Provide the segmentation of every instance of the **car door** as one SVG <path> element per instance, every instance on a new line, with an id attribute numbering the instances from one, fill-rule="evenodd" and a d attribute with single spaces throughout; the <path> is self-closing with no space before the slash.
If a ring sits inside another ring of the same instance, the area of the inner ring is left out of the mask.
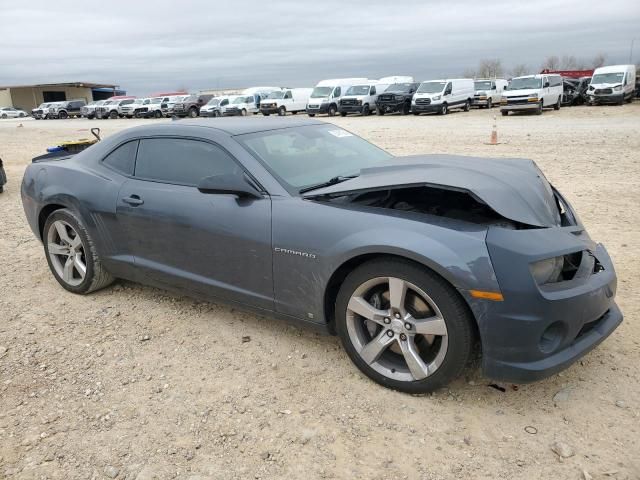
<path id="1" fill-rule="evenodd" d="M 133 254 L 136 267 L 156 283 L 208 296 L 218 297 L 269 310 L 273 310 L 272 254 L 271 245 L 271 200 L 267 195 L 259 199 L 241 199 L 234 195 L 201 193 L 196 186 L 203 177 L 244 172 L 241 166 L 227 151 L 217 144 L 197 139 L 172 137 L 140 138 L 136 159 L 134 176 L 125 182 L 120 191 L 117 212 L 118 221 L 126 235 L 129 249 Z"/>
<path id="2" fill-rule="evenodd" d="M 549 77 L 545 76 L 542 79 L 542 107 L 547 106 L 551 104 L 551 102 L 549 98 L 548 98 L 550 94 L 550 90 Z"/>

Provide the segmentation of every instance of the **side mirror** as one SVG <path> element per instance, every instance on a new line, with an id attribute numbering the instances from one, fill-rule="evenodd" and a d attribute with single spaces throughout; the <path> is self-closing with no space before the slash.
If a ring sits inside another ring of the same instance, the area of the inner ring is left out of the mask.
<path id="1" fill-rule="evenodd" d="M 206 177 L 200 180 L 197 187 L 200 192 L 207 194 L 232 194 L 242 198 L 261 198 L 262 196 L 259 191 L 254 188 L 247 180 L 244 174 L 224 174 Z"/>
<path id="2" fill-rule="evenodd" d="M 549 88 L 550 85 L 548 81 L 546 82 L 544 82 L 544 88 Z"/>
<path id="3" fill-rule="evenodd" d="M 491 89 L 493 90 L 497 90 L 497 89 L 496 85 L 493 85 Z"/>

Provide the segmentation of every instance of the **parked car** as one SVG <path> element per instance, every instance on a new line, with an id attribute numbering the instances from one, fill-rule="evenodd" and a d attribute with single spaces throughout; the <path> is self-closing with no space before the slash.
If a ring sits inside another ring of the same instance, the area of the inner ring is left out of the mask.
<path id="1" fill-rule="evenodd" d="M 513 78 L 504 92 L 500 105 L 501 114 L 504 116 L 508 115 L 510 111 L 533 111 L 537 114 L 542 114 L 543 108 L 548 107 L 553 107 L 556 111 L 561 108 L 563 88 L 562 77 L 556 74 L 539 74 Z"/>
<path id="2" fill-rule="evenodd" d="M 259 112 L 259 95 L 254 94 L 252 95 L 242 95 L 236 96 L 222 111 L 223 116 L 246 116 L 251 114 L 255 114 Z"/>
<path id="3" fill-rule="evenodd" d="M 465 111 L 469 111 L 475 92 L 474 83 L 473 79 L 445 79 L 426 81 L 421 83 L 412 99 L 411 109 L 415 116 L 424 113 L 437 113 L 443 115 L 447 114 L 451 109 L 462 109 Z"/>
<path id="4" fill-rule="evenodd" d="M 42 246 L 53 277 L 67 291 L 83 295 L 107 286 L 117 277 L 191 295 L 230 302 L 338 334 L 350 358 L 363 373 L 382 385 L 410 393 L 425 393 L 447 384 L 462 372 L 479 341 L 483 372 L 492 379 L 518 383 L 543 379 L 569 366 L 609 336 L 623 320 L 615 301 L 616 273 L 605 247 L 591 239 L 568 201 L 548 181 L 532 160 L 495 159 L 440 155 L 395 157 L 357 136 L 334 125 L 314 120 L 246 119 L 195 120 L 131 128 L 112 135 L 74 156 L 34 162 L 25 169 L 21 192 L 28 223 Z"/>
<path id="5" fill-rule="evenodd" d="M 589 86 L 587 92 L 589 105 L 600 104 L 613 103 L 621 105 L 626 101 L 631 102 L 635 96 L 636 80 L 636 69 L 635 65 L 614 65 L 595 69 Z"/>
<path id="6" fill-rule="evenodd" d="M 326 114 L 331 117 L 338 113 L 338 106 L 340 99 L 352 85 L 368 82 L 366 78 L 344 78 L 342 79 L 332 79 L 320 81 L 313 90 L 306 107 L 307 114 L 312 117 L 318 114 Z"/>
<path id="7" fill-rule="evenodd" d="M 144 105 L 140 112 L 139 116 L 147 118 L 162 118 L 164 115 L 163 108 L 166 108 L 166 104 L 169 100 L 169 96 L 159 96 L 150 98 L 148 103 Z M 146 106 L 146 112 L 143 110 Z"/>
<path id="8" fill-rule="evenodd" d="M 296 114 L 299 112 L 304 112 L 311 93 L 314 90 L 311 88 L 288 88 L 272 92 L 262 99 L 260 103 L 260 112 L 267 117 L 271 114 L 276 114 L 283 116 L 289 113 Z"/>
<path id="9" fill-rule="evenodd" d="M 229 97 L 224 96 L 222 97 L 214 97 L 205 105 L 200 108 L 199 115 L 203 117 L 218 117 L 222 116 L 222 109 L 226 108 L 229 104 Z"/>
<path id="10" fill-rule="evenodd" d="M 74 99 L 76 100 L 65 101 L 53 106 L 49 107 L 49 118 L 60 119 L 72 118 L 81 116 L 81 111 L 82 107 L 86 106 L 86 101 L 83 99 Z"/>
<path id="11" fill-rule="evenodd" d="M 123 115 L 119 108 L 121 104 L 126 105 L 132 104 L 135 99 L 131 97 L 127 97 L 125 98 L 121 98 L 108 100 L 104 102 L 101 106 L 96 107 L 95 112 L 95 118 L 102 119 L 108 119 L 106 118 L 117 119 Z"/>
<path id="12" fill-rule="evenodd" d="M 185 94 L 187 95 L 179 95 L 169 96 L 168 100 L 162 103 L 162 112 L 164 116 L 169 117 L 173 116 L 174 112 L 174 108 L 176 103 L 182 102 L 187 99 L 191 95 Z"/>
<path id="13" fill-rule="evenodd" d="M 340 100 L 338 109 L 342 117 L 350 113 L 359 113 L 364 116 L 366 116 L 376 111 L 376 102 L 379 94 L 383 93 L 390 85 L 405 82 L 414 82 L 413 77 L 405 76 L 393 76 L 382 78 L 378 80 L 372 80 L 351 86 Z"/>
<path id="14" fill-rule="evenodd" d="M 41 104 L 37 107 L 33 109 L 32 108 L 31 114 L 34 119 L 39 120 L 45 118 L 45 117 L 48 113 L 48 109 L 51 104 L 51 102 L 47 103 L 43 103 Z"/>
<path id="15" fill-rule="evenodd" d="M 474 82 L 474 88 L 475 92 L 472 101 L 472 106 L 491 108 L 495 105 L 499 105 L 500 101 L 502 97 L 502 93 L 506 88 L 508 84 L 507 80 L 503 79 L 476 79 Z"/>
<path id="16" fill-rule="evenodd" d="M 81 117 L 89 119 L 95 118 L 95 111 L 97 107 L 102 106 L 105 102 L 105 100 L 99 100 L 97 101 L 93 101 L 89 103 L 81 108 Z"/>
<path id="17" fill-rule="evenodd" d="M 26 117 L 27 113 L 23 110 L 10 107 L 0 107 L 0 118 L 4 119 L 11 118 L 19 118 Z"/>
<path id="18" fill-rule="evenodd" d="M 128 109 L 125 110 L 126 106 L 133 105 L 136 100 L 137 99 L 126 99 L 121 101 L 120 101 L 117 107 L 118 117 L 122 118 L 126 117 L 127 113 L 129 113 Z"/>
<path id="19" fill-rule="evenodd" d="M 398 112 L 404 115 L 408 115 L 411 110 L 411 103 L 413 96 L 418 88 L 419 84 L 414 82 L 406 82 L 402 83 L 396 83 L 389 86 L 383 93 L 379 93 L 376 102 L 376 113 L 379 115 L 384 115 L 388 113 L 394 113 Z"/>
<path id="20" fill-rule="evenodd" d="M 208 101 L 214 96 L 210 94 L 204 94 L 200 95 L 191 95 L 179 102 L 176 102 L 173 108 L 173 114 L 179 117 L 183 117 L 187 116 L 194 118 L 198 116 L 201 107 L 208 103 Z"/>
<path id="21" fill-rule="evenodd" d="M 120 115 L 129 118 L 137 118 L 141 117 L 146 116 L 151 99 L 147 98 L 137 98 L 128 103 L 122 102 L 118 109 Z"/>
<path id="22" fill-rule="evenodd" d="M 562 106 L 567 106 L 580 105 L 585 103 L 587 98 L 587 91 L 591 78 L 591 77 L 572 78 L 568 77 L 563 77 L 563 85 Z"/>
<path id="23" fill-rule="evenodd" d="M 6 172 L 5 172 L 2 159 L 0 157 L 0 192 L 1 194 L 4 190 L 4 186 L 7 182 Z"/>

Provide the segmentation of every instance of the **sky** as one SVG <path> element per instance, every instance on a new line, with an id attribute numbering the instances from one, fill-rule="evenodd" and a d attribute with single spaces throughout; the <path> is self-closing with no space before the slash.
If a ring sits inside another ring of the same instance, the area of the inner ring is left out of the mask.
<path id="1" fill-rule="evenodd" d="M 202 89 L 258 86 L 313 86 L 322 79 L 344 77 L 378 78 L 393 75 L 413 75 L 416 81 L 460 76 L 466 69 L 475 68 L 481 58 L 498 58 L 506 68 L 522 63 L 537 71 L 548 55 L 571 55 L 588 62 L 598 53 L 605 53 L 608 64 L 629 63 L 631 44 L 635 37 L 633 63 L 640 63 L 640 2 L 636 0 L 608 0 L 604 2 L 586 2 L 582 0 L 486 0 L 366 0 L 238 0 L 232 1 L 210 0 L 113 0 L 98 2 L 55 0 L 0 0 L 0 85 L 64 82 L 114 83 L 135 95 L 144 95 L 154 91 L 184 89 L 195 92 Z"/>

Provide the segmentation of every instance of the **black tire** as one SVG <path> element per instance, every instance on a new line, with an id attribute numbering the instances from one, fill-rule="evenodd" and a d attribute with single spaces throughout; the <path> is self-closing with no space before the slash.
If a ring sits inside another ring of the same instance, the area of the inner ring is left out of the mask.
<path id="1" fill-rule="evenodd" d="M 537 109 L 535 110 L 535 114 L 537 115 L 541 115 L 543 112 L 543 101 L 541 100 L 539 104 Z"/>
<path id="2" fill-rule="evenodd" d="M 19 118 L 21 118 L 25 117 L 25 114 L 21 112 L 20 114 L 19 112 Z"/>
<path id="3" fill-rule="evenodd" d="M 383 116 L 385 115 L 385 113 L 382 109 L 378 108 L 376 110 L 376 115 Z"/>
<path id="4" fill-rule="evenodd" d="M 112 283 L 115 279 L 104 268 L 97 252 L 95 246 L 81 220 L 75 213 L 68 209 L 61 209 L 53 212 L 46 220 L 43 231 L 44 245 L 45 255 L 51 271 L 54 277 L 63 288 L 73 293 L 80 294 L 86 294 L 103 288 Z M 56 271 L 52 263 L 49 253 L 49 246 L 47 240 L 47 233 L 52 227 L 53 223 L 59 219 L 69 224 L 81 238 L 84 249 L 84 259 L 86 266 L 86 274 L 84 280 L 78 286 L 73 286 L 66 283 L 59 275 Z"/>
<path id="5" fill-rule="evenodd" d="M 191 118 L 196 118 L 198 115 L 198 109 L 193 107 L 190 110 L 189 108 L 188 116 Z"/>
<path id="6" fill-rule="evenodd" d="M 311 113 L 309 113 L 308 116 L 311 117 L 315 117 L 315 114 Z"/>
<path id="7" fill-rule="evenodd" d="M 110 112 L 108 117 L 111 119 L 115 119 L 119 118 L 118 112 L 114 110 Z"/>
<path id="8" fill-rule="evenodd" d="M 467 100 L 464 105 L 463 109 L 466 113 L 467 112 L 470 110 L 470 104 L 469 100 Z"/>
<path id="9" fill-rule="evenodd" d="M 501 110 L 502 117 L 503 116 L 508 116 L 509 112 L 505 110 Z"/>
<path id="10" fill-rule="evenodd" d="M 448 107 L 447 103 L 443 103 L 440 108 L 439 113 L 441 115 L 447 115 L 448 113 Z"/>
<path id="11" fill-rule="evenodd" d="M 221 116 L 221 112 L 217 110 L 214 110 L 213 115 L 213 117 L 219 117 Z"/>
<path id="12" fill-rule="evenodd" d="M 449 383 L 461 374 L 471 357 L 474 339 L 473 318 L 466 304 L 454 288 L 431 270 L 411 262 L 399 259 L 381 259 L 367 262 L 358 267 L 347 276 L 340 289 L 337 297 L 335 315 L 337 332 L 347 353 L 356 366 L 368 377 L 383 386 L 409 393 L 416 394 L 431 392 Z M 428 294 L 438 307 L 446 323 L 448 346 L 443 360 L 435 372 L 421 380 L 401 381 L 390 378 L 375 370 L 361 358 L 352 341 L 347 328 L 347 306 L 354 291 L 362 284 L 377 277 L 396 277 L 413 284 Z"/>
<path id="13" fill-rule="evenodd" d="M 371 109 L 370 111 L 369 105 L 365 105 L 363 106 L 362 115 L 365 116 L 369 116 L 371 113 Z"/>
<path id="14" fill-rule="evenodd" d="M 8 118 L 7 114 L 2 114 L 2 119 L 7 119 Z"/>
<path id="15" fill-rule="evenodd" d="M 487 101 L 487 109 L 492 109 L 493 106 L 492 102 L 492 98 L 489 98 Z"/>
<path id="16" fill-rule="evenodd" d="M 280 106 L 278 110 L 278 115 L 281 116 L 285 116 L 286 114 L 286 108 L 284 106 Z"/>
<path id="17" fill-rule="evenodd" d="M 347 116 L 347 112 L 340 112 L 340 116 L 345 117 Z"/>
<path id="18" fill-rule="evenodd" d="M 247 116 L 247 111 L 246 109 L 242 109 L 241 114 L 241 116 Z"/>
<path id="19" fill-rule="evenodd" d="M 158 119 L 163 117 L 163 115 L 161 111 L 160 110 L 156 110 L 153 114 L 154 118 L 156 118 Z"/>
<path id="20" fill-rule="evenodd" d="M 299 112 L 297 111 L 292 111 L 291 114 L 293 115 L 295 115 Z"/>
<path id="21" fill-rule="evenodd" d="M 559 96 L 557 101 L 553 108 L 557 111 L 560 110 L 561 106 L 561 97 Z"/>
<path id="22" fill-rule="evenodd" d="M 409 103 L 404 103 L 402 109 L 402 115 L 408 115 L 411 111 L 411 104 Z"/>
<path id="23" fill-rule="evenodd" d="M 263 116 L 270 116 L 270 113 L 262 112 Z"/>
<path id="24" fill-rule="evenodd" d="M 329 106 L 328 112 L 328 116 L 332 117 L 336 115 L 337 111 L 337 107 L 333 104 Z"/>
<path id="25" fill-rule="evenodd" d="M 413 115 L 418 116 L 420 115 L 420 112 L 415 111 L 411 113 L 413 113 Z"/>

